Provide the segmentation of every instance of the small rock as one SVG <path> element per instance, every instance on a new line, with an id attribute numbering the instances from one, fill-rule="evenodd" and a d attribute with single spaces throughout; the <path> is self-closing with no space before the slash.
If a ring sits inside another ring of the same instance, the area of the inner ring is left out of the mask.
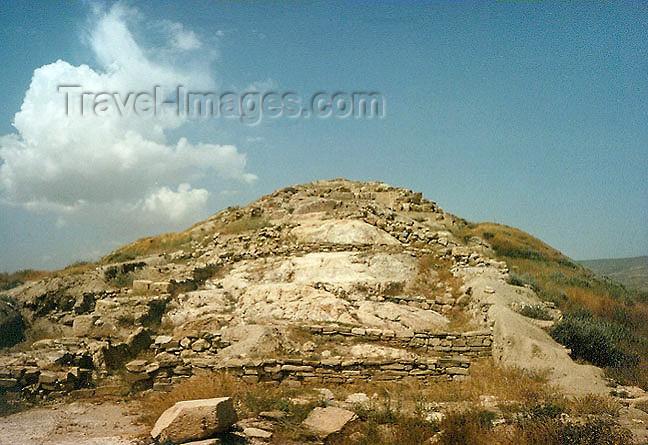
<path id="1" fill-rule="evenodd" d="M 426 421 L 431 422 L 440 422 L 445 418 L 445 414 L 441 412 L 432 412 L 428 414 L 427 414 L 425 418 Z"/>
<path id="2" fill-rule="evenodd" d="M 316 390 L 320 393 L 320 397 L 322 400 L 329 401 L 335 400 L 335 396 L 332 391 L 326 388 L 321 388 Z"/>
<path id="3" fill-rule="evenodd" d="M 39 376 L 39 383 L 43 384 L 50 384 L 54 383 L 58 380 L 58 376 L 56 373 L 49 371 L 42 371 Z"/>
<path id="4" fill-rule="evenodd" d="M 201 352 L 206 350 L 210 348 L 210 344 L 207 340 L 203 339 L 198 339 L 192 344 L 191 349 L 196 352 Z"/>
<path id="5" fill-rule="evenodd" d="M 164 346 L 169 343 L 173 340 L 173 337 L 165 335 L 161 335 L 156 337 L 154 343 L 159 346 Z"/>
<path id="6" fill-rule="evenodd" d="M 286 414 L 284 412 L 280 411 L 264 411 L 259 413 L 259 417 L 266 419 L 277 421 L 282 419 L 285 418 Z"/>
<path id="7" fill-rule="evenodd" d="M 144 369 L 145 372 L 149 374 L 150 374 L 158 370 L 160 367 L 159 363 L 155 362 L 155 363 L 148 364 Z"/>
<path id="8" fill-rule="evenodd" d="M 133 291 L 137 293 L 147 293 L 149 290 L 152 283 L 152 281 L 148 280 L 133 280 L 132 287 Z"/>
<path id="9" fill-rule="evenodd" d="M 302 398 L 291 398 L 289 399 L 292 404 L 299 406 L 305 406 L 311 403 L 311 400 L 306 399 Z"/>
<path id="10" fill-rule="evenodd" d="M 272 436 L 272 432 L 267 431 L 257 428 L 251 427 L 247 427 L 249 428 L 244 428 L 243 432 L 243 436 L 244 435 L 251 438 L 270 439 Z"/>
<path id="11" fill-rule="evenodd" d="M 128 371 L 136 373 L 145 371 L 146 369 L 147 364 L 148 364 L 146 360 L 133 360 L 125 365 L 125 366 Z"/>
<path id="12" fill-rule="evenodd" d="M 369 405 L 371 402 L 370 398 L 364 393 L 353 393 L 355 394 L 351 394 L 345 399 L 346 403 L 352 404 L 365 405 Z"/>
<path id="13" fill-rule="evenodd" d="M 186 442 L 180 445 L 221 445 L 222 441 L 218 438 L 211 438 L 209 439 L 202 440 L 196 441 Z"/>
<path id="14" fill-rule="evenodd" d="M 173 367 L 182 364 L 182 360 L 177 356 L 173 354 L 167 352 L 163 352 L 156 355 L 155 359 L 158 363 L 160 367 Z"/>

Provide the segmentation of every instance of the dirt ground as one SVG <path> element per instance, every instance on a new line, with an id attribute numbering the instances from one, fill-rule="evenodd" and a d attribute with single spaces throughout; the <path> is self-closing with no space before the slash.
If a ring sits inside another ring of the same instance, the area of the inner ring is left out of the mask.
<path id="1" fill-rule="evenodd" d="M 0 445 L 134 445 L 140 442 L 136 438 L 145 436 L 149 429 L 137 422 L 137 416 L 133 407 L 122 402 L 108 401 L 100 403 L 79 401 L 71 403 L 61 402 L 45 406 L 37 407 L 5 417 L 0 417 Z"/>

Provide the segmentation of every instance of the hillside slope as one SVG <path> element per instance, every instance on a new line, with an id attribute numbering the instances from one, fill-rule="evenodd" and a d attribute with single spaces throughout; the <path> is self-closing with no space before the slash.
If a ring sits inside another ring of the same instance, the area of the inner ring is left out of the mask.
<path id="1" fill-rule="evenodd" d="M 586 260 L 579 261 L 580 264 L 592 270 L 600 275 L 609 277 L 629 288 L 638 290 L 644 292 L 648 292 L 648 256 L 641 256 L 641 257 L 607 259 Z"/>

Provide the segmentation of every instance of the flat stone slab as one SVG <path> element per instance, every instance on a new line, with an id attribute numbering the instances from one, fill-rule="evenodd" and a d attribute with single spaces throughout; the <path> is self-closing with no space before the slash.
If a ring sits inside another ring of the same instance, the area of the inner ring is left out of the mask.
<path id="1" fill-rule="evenodd" d="M 339 432 L 349 423 L 356 420 L 357 416 L 352 411 L 336 407 L 330 406 L 324 408 L 318 407 L 313 409 L 309 415 L 302 424 L 302 426 L 320 438 L 324 439 L 330 435 Z"/>

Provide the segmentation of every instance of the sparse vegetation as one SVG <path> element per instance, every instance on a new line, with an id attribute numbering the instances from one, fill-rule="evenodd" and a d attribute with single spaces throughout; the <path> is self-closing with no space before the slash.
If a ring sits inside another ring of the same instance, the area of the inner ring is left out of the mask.
<path id="1" fill-rule="evenodd" d="M 345 430 L 330 441 L 330 445 L 345 445 L 350 443 L 350 437 L 358 437 L 359 440 L 352 442 L 359 445 L 380 445 L 387 444 L 418 445 L 434 435 L 439 429 L 437 422 L 426 419 L 424 413 L 418 412 L 406 413 L 393 407 L 389 395 L 383 395 L 383 399 L 376 404 L 369 406 L 356 406 L 354 410 L 359 417 L 360 421 Z"/>
<path id="2" fill-rule="evenodd" d="M 189 230 L 184 232 L 163 234 L 158 236 L 141 238 L 132 243 L 126 245 L 106 256 L 101 259 L 101 263 L 110 263 L 130 261 L 142 256 L 165 252 L 170 252 L 178 250 L 190 242 L 192 238 Z"/>
<path id="3" fill-rule="evenodd" d="M 629 290 L 613 281 L 602 279 L 541 241 L 515 228 L 491 223 L 464 224 L 456 230 L 456 235 L 463 240 L 477 235 L 487 239 L 497 257 L 507 262 L 511 284 L 531 287 L 541 299 L 555 303 L 560 310 L 567 314 L 585 311 L 591 315 L 587 321 L 573 317 L 560 327 L 555 335 L 556 339 L 574 350 L 574 354 L 589 361 L 585 341 L 578 341 L 586 330 L 598 337 L 599 345 L 611 345 L 613 349 L 607 358 L 596 357 L 598 364 L 609 363 L 608 375 L 625 384 L 634 384 L 648 390 L 648 324 L 644 322 L 648 317 L 648 305 L 640 292 Z M 583 345 L 574 348 L 570 344 Z M 570 334 L 567 329 L 575 329 Z"/>
<path id="4" fill-rule="evenodd" d="M 572 350 L 572 355 L 578 358 L 584 359 L 598 366 L 619 368 L 635 366 L 639 360 L 638 355 L 619 346 L 622 342 L 626 342 L 634 340 L 632 333 L 622 326 L 596 318 L 590 313 L 586 311 L 575 311 L 564 315 L 561 321 L 551 332 L 552 337 Z"/>
<path id="5" fill-rule="evenodd" d="M 146 424 L 153 425 L 160 415 L 167 409 L 179 401 L 217 397 L 232 397 L 238 414 L 242 418 L 258 415 L 262 411 L 268 411 L 277 410 L 286 413 L 286 417 L 280 421 L 279 429 L 276 433 L 277 438 L 286 437 L 298 437 L 301 433 L 299 425 L 313 408 L 322 404 L 318 398 L 314 397 L 307 403 L 295 403 L 290 399 L 300 394 L 304 394 L 303 390 L 291 389 L 281 386 L 275 386 L 263 384 L 248 384 L 225 372 L 196 375 L 177 385 L 168 393 L 153 393 L 141 400 L 142 413 L 140 420 Z"/>
<path id="6" fill-rule="evenodd" d="M 217 230 L 222 234 L 237 234 L 253 230 L 257 230 L 269 225 L 269 222 L 264 217 L 260 216 L 252 216 L 246 215 L 236 220 L 226 224 Z"/>
<path id="7" fill-rule="evenodd" d="M 520 314 L 527 317 L 540 320 L 552 320 L 553 318 L 549 312 L 546 306 L 542 305 L 525 305 L 520 309 Z"/>
<path id="8" fill-rule="evenodd" d="M 405 292 L 433 299 L 446 291 L 446 286 L 450 287 L 453 296 L 459 297 L 459 289 L 462 284 L 462 280 L 454 276 L 450 270 L 451 263 L 433 254 L 426 254 L 418 258 L 418 274 L 415 280 L 407 284 Z M 436 273 L 436 280 L 431 280 L 431 273 Z M 437 283 L 442 283 L 442 288 L 437 287 Z"/>
<path id="9" fill-rule="evenodd" d="M 491 411 L 480 409 L 469 409 L 471 410 L 449 413 L 443 420 L 440 426 L 442 430 L 438 443 L 442 445 L 463 445 L 467 444 L 482 445 L 487 445 L 492 444 L 492 421 L 496 418 L 495 414 Z"/>
<path id="10" fill-rule="evenodd" d="M 50 272 L 30 269 L 23 269 L 12 273 L 0 272 L 0 290 L 5 291 L 19 286 L 28 281 L 38 280 L 46 277 L 50 275 Z"/>
<path id="11" fill-rule="evenodd" d="M 593 394 L 589 394 L 582 396 L 573 398 L 570 403 L 570 414 L 579 416 L 594 415 L 607 415 L 618 418 L 621 406 L 617 402 L 607 397 L 604 397 Z"/>

